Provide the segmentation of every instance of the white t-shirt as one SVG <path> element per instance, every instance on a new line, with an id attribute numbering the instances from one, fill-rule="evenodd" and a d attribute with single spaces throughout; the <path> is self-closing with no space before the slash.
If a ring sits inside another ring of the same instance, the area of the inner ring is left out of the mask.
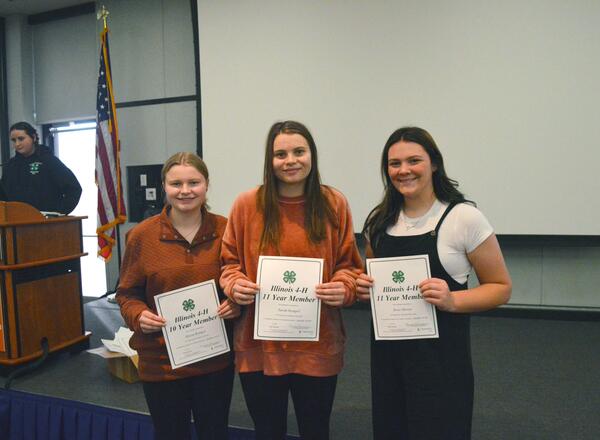
<path id="1" fill-rule="evenodd" d="M 460 283 L 465 283 L 472 267 L 466 255 L 474 250 L 493 233 L 493 228 L 483 214 L 475 207 L 469 204 L 461 203 L 454 207 L 446 217 L 440 228 L 437 240 L 437 248 L 441 264 L 451 277 Z M 405 217 L 402 211 L 399 217 L 398 222 L 387 229 L 388 234 L 394 236 L 411 236 L 425 234 L 435 229 L 448 204 L 436 200 L 428 212 L 421 217 L 415 218 Z"/>

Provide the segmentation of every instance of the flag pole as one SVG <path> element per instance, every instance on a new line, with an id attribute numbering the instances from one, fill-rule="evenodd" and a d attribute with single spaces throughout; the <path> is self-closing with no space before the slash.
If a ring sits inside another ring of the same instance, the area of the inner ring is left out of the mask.
<path id="1" fill-rule="evenodd" d="M 112 85 L 112 77 L 110 66 L 110 57 L 108 51 L 108 25 L 107 21 L 109 12 L 103 4 L 96 15 L 97 20 L 102 20 L 100 71 L 98 82 L 98 89 L 99 97 L 104 96 L 105 104 L 110 104 L 107 110 L 111 116 L 103 115 L 101 125 L 100 116 L 100 108 L 104 114 L 104 107 L 98 100 L 96 112 L 98 125 L 96 129 L 96 182 L 99 186 L 98 197 L 98 203 L 100 204 L 101 193 L 98 178 L 98 147 L 98 127 L 108 121 L 108 134 L 112 140 L 111 144 L 115 151 L 114 163 L 116 167 L 115 173 L 116 181 L 116 204 L 107 200 L 102 202 L 104 218 L 106 215 L 105 202 L 110 203 L 112 212 L 116 214 L 114 218 L 102 220 L 99 210 L 97 235 L 100 249 L 97 253 L 107 262 L 111 259 L 113 243 L 117 244 L 117 266 L 118 272 L 116 285 L 112 291 L 109 287 L 103 297 L 115 293 L 119 282 L 121 269 L 121 237 L 120 224 L 126 220 L 124 207 L 122 201 L 120 152 L 121 148 Z M 113 227 L 114 242 L 107 232 Z M 104 185 L 103 190 L 108 189 Z M 105 118 L 111 119 L 106 122 Z M 107 64 L 102 67 L 103 62 Z"/>
<path id="2" fill-rule="evenodd" d="M 111 211 L 116 214 L 114 218 L 101 222 L 97 231 L 99 235 L 99 244 L 101 240 L 107 248 L 101 245 L 99 253 L 107 262 L 109 260 L 112 252 L 112 245 L 116 240 L 117 248 L 117 262 L 119 271 L 121 266 L 121 248 L 120 223 L 126 221 L 124 204 L 122 198 L 120 167 L 120 141 L 118 133 L 118 127 L 116 115 L 116 109 L 112 89 L 112 76 L 110 70 L 110 64 L 108 50 L 108 29 L 107 20 L 109 12 L 103 4 L 97 14 L 97 20 L 103 20 L 101 59 L 106 63 L 105 70 L 101 65 L 99 83 L 99 97 L 104 96 L 104 104 L 109 104 L 107 109 L 99 102 L 98 114 L 103 113 L 102 121 L 107 124 L 112 146 L 115 150 L 114 164 L 116 168 L 114 172 L 116 183 L 113 188 L 116 190 L 116 203 L 112 202 Z M 114 242 L 108 233 L 110 228 L 114 228 Z M 98 160 L 98 145 L 97 147 L 97 162 Z M 98 177 L 98 168 L 96 172 Z M 109 112 L 107 117 L 106 111 Z M 103 109 L 101 113 L 100 108 Z"/>
<path id="3" fill-rule="evenodd" d="M 116 231 L 117 253 L 117 264 L 120 273 L 121 261 L 121 250 L 120 227 L 120 223 L 117 223 L 115 227 Z M 108 27 L 107 24 L 108 15 L 111 13 L 106 9 L 105 5 L 102 5 L 100 10 L 97 15 L 97 20 L 103 20 L 103 31 L 106 32 Z"/>

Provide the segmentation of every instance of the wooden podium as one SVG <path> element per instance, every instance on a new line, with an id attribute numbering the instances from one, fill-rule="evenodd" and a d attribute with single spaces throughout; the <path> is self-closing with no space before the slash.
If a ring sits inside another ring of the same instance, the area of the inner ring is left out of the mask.
<path id="1" fill-rule="evenodd" d="M 0 366 L 12 366 L 31 361 L 43 355 L 42 340 L 46 339 L 50 353 L 77 344 L 86 345 L 89 341 L 90 332 L 86 333 L 84 328 L 81 284 L 80 257 L 86 255 L 83 251 L 81 221 L 84 217 L 73 217 L 67 216 L 48 219 L 30 205 L 18 202 L 0 202 Z"/>

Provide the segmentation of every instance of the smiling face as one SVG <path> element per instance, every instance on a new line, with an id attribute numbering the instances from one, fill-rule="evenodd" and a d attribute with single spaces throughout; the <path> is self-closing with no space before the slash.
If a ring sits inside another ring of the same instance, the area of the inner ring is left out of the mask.
<path id="1" fill-rule="evenodd" d="M 425 150 L 420 144 L 414 142 L 400 141 L 390 147 L 388 153 L 388 162 L 387 171 L 391 181 L 396 190 L 401 193 L 406 200 L 428 199 L 434 196 L 434 191 L 432 177 L 435 168 L 432 164 L 429 156 Z"/>
<path id="2" fill-rule="evenodd" d="M 180 214 L 197 214 L 198 211 L 206 201 L 206 197 L 208 186 L 208 181 L 200 171 L 193 166 L 185 164 L 180 164 L 172 166 L 166 173 L 164 181 L 164 188 L 167 201 L 175 211 Z"/>
<path id="3" fill-rule="evenodd" d="M 273 145 L 273 171 L 278 183 L 278 191 L 280 195 L 291 197 L 303 195 L 306 181 L 312 169 L 312 159 L 310 149 L 307 141 L 302 135 L 294 133 L 290 134 L 282 133 L 275 137 Z"/>
<path id="4" fill-rule="evenodd" d="M 23 130 L 19 130 L 15 129 L 10 132 L 10 138 L 14 148 L 16 152 L 25 157 L 29 157 L 34 153 L 35 149 L 35 139 L 33 138 Z"/>

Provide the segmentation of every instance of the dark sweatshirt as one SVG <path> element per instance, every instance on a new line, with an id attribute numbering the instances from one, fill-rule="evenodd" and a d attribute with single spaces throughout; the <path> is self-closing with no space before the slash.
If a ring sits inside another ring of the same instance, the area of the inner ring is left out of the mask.
<path id="1" fill-rule="evenodd" d="M 25 157 L 17 153 L 6 165 L 3 170 L 1 182 L 7 196 L 7 201 L 16 201 L 28 203 L 41 211 L 53 211 L 68 214 L 75 208 L 79 201 L 82 189 L 74 174 L 56 157 L 50 152 L 49 148 L 43 145 L 38 145 L 31 156 Z"/>

